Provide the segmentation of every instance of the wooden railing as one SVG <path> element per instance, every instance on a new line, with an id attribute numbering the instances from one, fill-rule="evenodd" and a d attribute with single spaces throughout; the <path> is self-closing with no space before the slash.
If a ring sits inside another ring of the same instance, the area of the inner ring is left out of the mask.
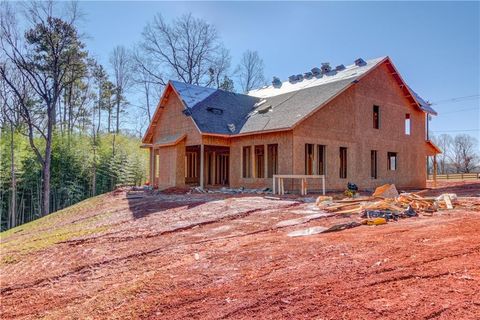
<path id="1" fill-rule="evenodd" d="M 437 174 L 437 180 L 479 180 L 480 178 L 480 173 L 458 173 L 453 174 Z M 428 180 L 433 180 L 433 176 L 434 175 L 430 174 L 428 176 Z"/>

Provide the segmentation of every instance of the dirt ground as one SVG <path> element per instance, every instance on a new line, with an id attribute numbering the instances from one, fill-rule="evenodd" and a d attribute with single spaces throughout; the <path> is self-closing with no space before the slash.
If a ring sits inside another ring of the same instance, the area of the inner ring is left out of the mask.
<path id="1" fill-rule="evenodd" d="M 331 226 L 341 222 L 358 221 L 359 217 L 322 216 L 310 198 L 277 198 L 260 195 L 186 194 L 179 192 L 146 194 L 128 199 L 124 190 L 97 197 L 55 214 L 1 234 L 1 319 L 244 319 L 258 318 L 270 319 L 480 319 L 480 182 L 450 182 L 422 192 L 426 197 L 452 191 L 462 197 L 456 209 L 398 221 L 379 226 L 363 226 L 338 232 L 298 237 L 286 236 L 290 232 L 316 226 Z M 277 224 L 282 221 L 301 218 L 315 213 L 321 217 L 305 223 L 286 227 Z"/>

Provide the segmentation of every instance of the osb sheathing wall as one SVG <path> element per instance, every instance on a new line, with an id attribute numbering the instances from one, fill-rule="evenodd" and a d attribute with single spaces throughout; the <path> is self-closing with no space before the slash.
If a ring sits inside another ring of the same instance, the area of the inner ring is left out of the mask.
<path id="1" fill-rule="evenodd" d="M 185 146 L 204 144 L 209 145 L 230 146 L 230 187 L 260 188 L 272 186 L 272 179 L 255 177 L 254 162 L 254 145 L 278 144 L 278 174 L 305 174 L 305 143 L 326 145 L 326 189 L 344 189 L 348 181 L 356 183 L 361 189 L 370 189 L 385 183 L 394 183 L 400 188 L 417 188 L 424 187 L 426 182 L 425 159 L 425 114 L 409 103 L 385 66 L 383 65 L 373 70 L 354 85 L 298 125 L 293 130 L 227 138 L 200 134 L 192 119 L 182 113 L 184 106 L 173 92 L 162 110 L 153 137 L 153 143 L 161 137 L 179 133 L 186 134 L 185 140 L 175 146 L 159 148 L 161 177 L 159 185 L 184 186 L 184 166 Z M 252 178 L 242 178 L 242 150 L 244 146 L 251 146 Z M 339 147 L 347 147 L 348 157 L 347 179 L 339 179 Z M 377 150 L 377 180 L 370 177 L 370 150 Z M 397 171 L 387 171 L 387 152 L 397 152 Z M 373 105 L 380 106 L 380 129 L 373 129 Z M 405 116 L 409 112 L 411 119 L 411 135 L 405 135 Z M 299 188 L 298 184 L 286 182 L 286 189 Z M 309 189 L 320 189 L 320 184 L 310 182 Z"/>
<path id="2" fill-rule="evenodd" d="M 267 144 L 278 144 L 278 173 L 288 174 L 292 173 L 293 163 L 292 144 L 293 146 L 293 136 L 291 131 L 283 131 L 281 132 L 269 133 L 236 137 L 231 139 L 230 158 L 230 185 L 235 188 L 237 187 L 244 186 L 248 188 L 257 188 L 272 187 L 272 178 L 259 178 L 255 177 L 254 154 L 254 146 L 260 145 L 264 145 L 265 155 L 265 161 L 267 161 Z M 242 170 L 243 166 L 242 152 L 244 146 L 252 146 L 251 150 L 252 178 L 243 178 L 243 174 Z M 266 169 L 264 174 L 267 174 Z"/>
<path id="3" fill-rule="evenodd" d="M 186 134 L 186 139 L 185 141 L 186 145 L 197 145 L 201 144 L 201 135 L 193 121 L 192 118 L 183 114 L 184 107 L 177 95 L 172 92 L 168 95 L 168 99 L 164 106 L 160 110 L 160 115 L 156 126 L 154 130 L 153 139 L 153 143 L 157 143 L 160 138 L 163 137 L 179 133 Z"/>
<path id="4" fill-rule="evenodd" d="M 185 142 L 183 141 L 175 145 L 162 147 L 158 149 L 158 153 L 160 158 L 159 175 L 157 183 L 159 188 L 174 186 L 178 186 L 180 187 L 185 185 L 184 169 L 185 147 Z"/>
<path id="5" fill-rule="evenodd" d="M 414 188 L 425 187 L 426 182 L 425 159 L 425 114 L 416 107 L 410 105 L 386 67 L 382 65 L 372 71 L 346 91 L 296 127 L 293 132 L 294 160 L 294 174 L 304 174 L 305 148 L 306 143 L 326 145 L 326 183 L 328 189 L 344 189 L 348 181 L 356 183 L 361 189 L 370 189 L 385 183 L 394 183 L 401 188 Z M 347 179 L 339 179 L 339 147 L 347 147 Z M 370 150 L 377 150 L 377 180 L 370 177 Z M 397 171 L 387 171 L 387 152 L 397 152 Z M 380 109 L 380 129 L 373 129 L 373 105 L 378 105 Z M 409 112 L 411 119 L 411 135 L 405 135 L 405 116 Z M 310 183 L 310 187 L 319 188 L 318 184 Z"/>

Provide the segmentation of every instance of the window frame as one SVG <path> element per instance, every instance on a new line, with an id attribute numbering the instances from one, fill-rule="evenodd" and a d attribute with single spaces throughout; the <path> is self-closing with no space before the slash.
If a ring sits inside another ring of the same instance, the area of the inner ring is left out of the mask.
<path id="1" fill-rule="evenodd" d="M 412 122 L 410 113 L 406 113 L 405 116 L 405 128 L 404 126 L 405 131 L 405 135 L 411 135 L 411 126 Z"/>
<path id="2" fill-rule="evenodd" d="M 318 145 L 317 146 L 317 174 L 320 175 L 326 175 L 326 145 L 322 145 L 320 144 Z"/>
<path id="3" fill-rule="evenodd" d="M 314 174 L 315 154 L 315 146 L 316 145 L 307 143 L 305 146 L 304 161 L 305 159 L 304 168 L 305 175 L 312 175 Z"/>
<path id="4" fill-rule="evenodd" d="M 265 145 L 255 145 L 254 148 L 254 158 L 255 178 L 265 178 Z"/>
<path id="5" fill-rule="evenodd" d="M 376 150 L 371 150 L 370 157 L 371 168 L 370 177 L 373 179 L 378 179 L 378 151 Z"/>
<path id="6" fill-rule="evenodd" d="M 273 175 L 278 174 L 278 144 L 268 144 L 267 147 L 267 178 L 273 178 Z"/>
<path id="7" fill-rule="evenodd" d="M 347 179 L 348 175 L 348 148 L 346 147 L 340 147 L 339 150 L 339 158 L 340 162 L 339 171 L 339 178 L 342 179 Z"/>
<path id="8" fill-rule="evenodd" d="M 380 106 L 376 105 L 373 105 L 372 120 L 373 118 L 373 128 L 376 129 L 380 129 Z"/>
<path id="9" fill-rule="evenodd" d="M 387 152 L 387 170 L 390 171 L 397 171 L 398 169 L 398 153 L 396 152 Z M 392 159 L 394 159 L 393 166 L 392 165 Z"/>
<path id="10" fill-rule="evenodd" d="M 252 170 L 251 151 L 251 146 L 243 146 L 242 151 L 242 178 L 249 179 L 247 178 L 252 178 Z"/>

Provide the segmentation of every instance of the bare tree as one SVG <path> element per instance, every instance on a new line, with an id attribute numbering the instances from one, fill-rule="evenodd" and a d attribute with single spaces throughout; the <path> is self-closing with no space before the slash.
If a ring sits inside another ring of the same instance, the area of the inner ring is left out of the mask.
<path id="1" fill-rule="evenodd" d="M 127 50 L 122 46 L 116 46 L 110 56 L 110 63 L 112 67 L 114 74 L 115 95 L 116 113 L 116 124 L 115 131 L 118 135 L 120 124 L 120 115 L 122 103 L 125 101 L 125 92 L 131 83 L 130 73 L 131 67 L 130 56 Z"/>
<path id="2" fill-rule="evenodd" d="M 439 167 L 440 173 L 442 174 L 446 174 L 448 170 L 448 166 L 452 147 L 453 141 L 453 137 L 447 134 L 442 134 L 437 137 L 434 137 L 433 139 L 436 145 L 442 150 L 441 154 L 437 156 Z"/>
<path id="3" fill-rule="evenodd" d="M 139 90 L 143 92 L 145 100 L 144 105 L 143 103 L 138 107 L 145 113 L 150 123 L 153 113 L 154 104 L 159 100 L 164 85 L 157 80 L 159 79 L 152 75 L 148 70 L 153 69 L 151 62 L 149 61 L 147 57 L 143 56 L 140 50 L 137 49 L 132 52 L 131 61 L 132 62 L 131 66 L 132 68 L 131 73 L 133 82 Z"/>
<path id="4" fill-rule="evenodd" d="M 10 89 L 4 80 L 0 78 L 0 104 L 2 107 L 0 110 L 0 131 L 4 128 L 10 127 L 10 178 L 11 190 L 9 212 L 8 210 L 7 228 L 12 228 L 16 226 L 17 220 L 17 201 L 16 197 L 17 191 L 17 184 L 16 173 L 15 158 L 14 137 L 16 129 L 20 124 L 18 113 L 18 101 L 16 96 L 12 94 Z M 23 95 L 25 92 L 21 91 Z"/>
<path id="5" fill-rule="evenodd" d="M 15 18 L 15 13 L 9 5 L 3 5 L 0 14 L 0 49 L 4 63 L 0 64 L 0 76 L 18 98 L 21 114 L 27 126 L 30 145 L 42 167 L 42 216 L 50 213 L 50 173 L 52 146 L 52 139 L 55 127 L 57 105 L 62 92 L 69 83 L 68 73 L 83 70 L 83 60 L 86 54 L 83 50 L 83 45 L 80 41 L 74 24 L 77 17 L 76 12 L 70 12 L 69 17 L 64 20 L 55 16 L 53 2 L 34 2 L 27 8 L 26 13 L 30 27 L 25 33 L 24 39 L 20 37 Z M 18 76 L 20 82 L 28 84 L 36 95 L 37 103 L 32 103 L 23 99 L 15 80 Z M 43 151 L 38 147 L 34 137 L 38 135 L 44 139 Z"/>
<path id="6" fill-rule="evenodd" d="M 451 159 L 452 164 L 456 170 L 457 173 L 469 173 L 476 168 L 477 164 L 478 156 L 475 150 L 479 142 L 472 136 L 465 134 L 461 134 L 456 136 L 453 140 Z"/>
<path id="7" fill-rule="evenodd" d="M 218 86 L 219 80 L 223 79 L 229 66 L 229 54 L 220 41 L 215 27 L 203 20 L 194 17 L 190 14 L 184 15 L 168 24 L 159 13 L 153 21 L 146 26 L 143 33 L 143 40 L 140 47 L 145 57 L 144 61 L 148 61 L 151 63 L 140 65 L 159 83 L 165 86 L 170 78 L 182 81 L 190 84 L 210 86 Z"/>
<path id="8" fill-rule="evenodd" d="M 236 69 L 235 72 L 238 78 L 238 80 L 244 93 L 245 93 L 255 88 L 257 88 L 265 84 L 264 67 L 264 62 L 260 57 L 257 51 L 252 51 L 248 50 L 243 53 L 241 60 Z"/>

